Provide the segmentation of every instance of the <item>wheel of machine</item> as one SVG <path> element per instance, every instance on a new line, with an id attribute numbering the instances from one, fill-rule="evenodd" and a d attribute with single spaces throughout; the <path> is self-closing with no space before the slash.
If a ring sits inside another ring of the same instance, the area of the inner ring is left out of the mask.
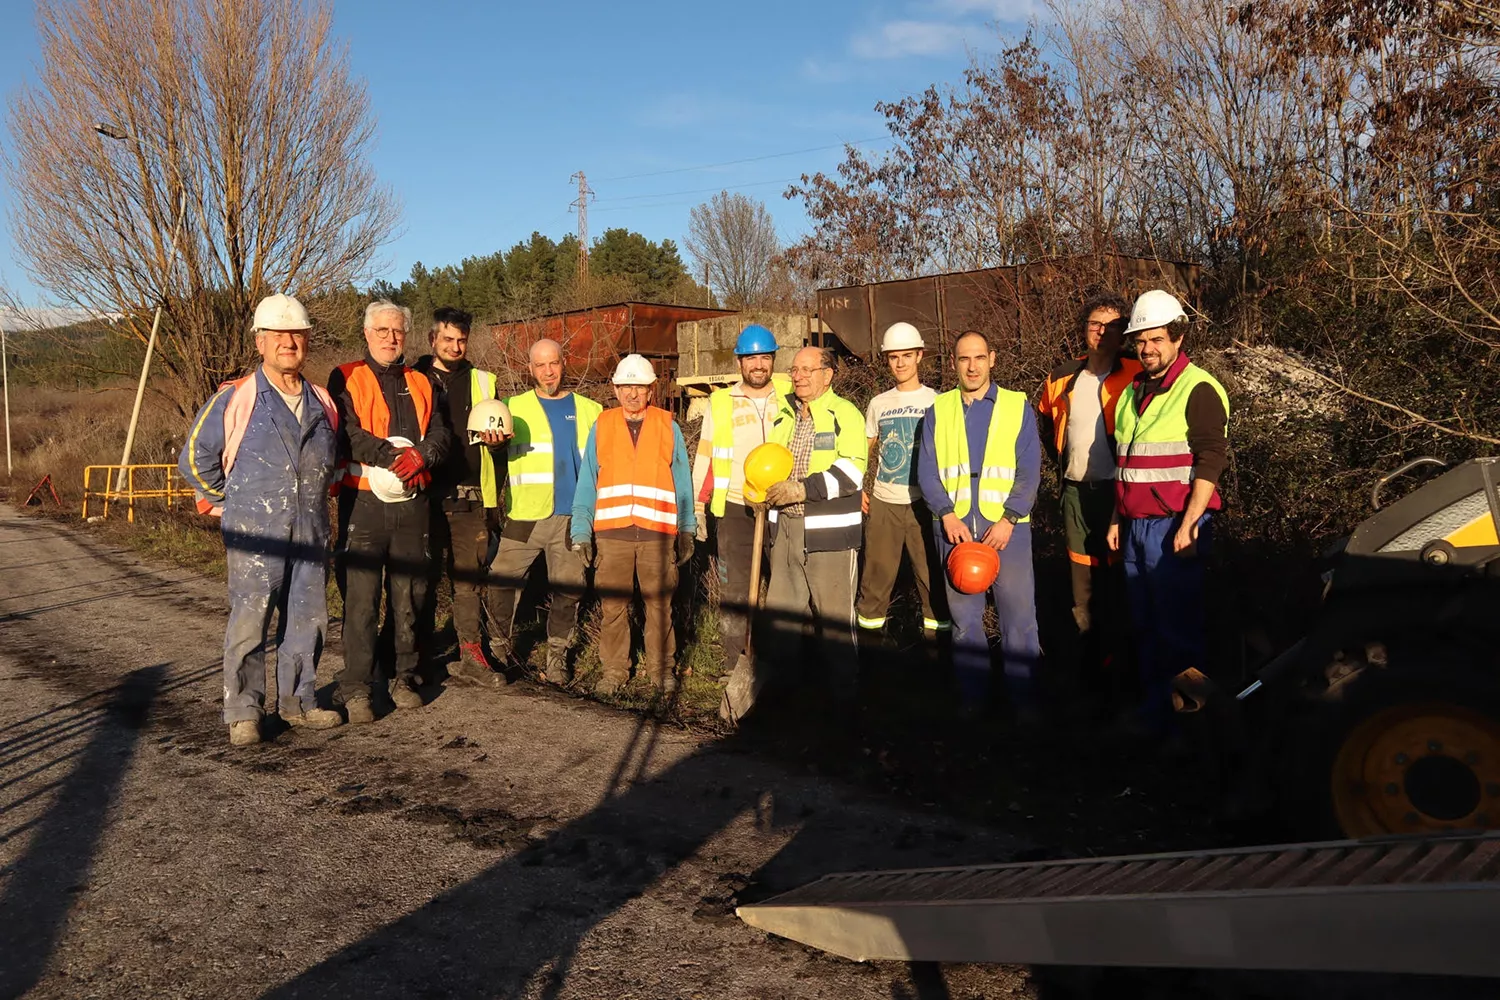
<path id="1" fill-rule="evenodd" d="M 1500 720 L 1447 701 L 1428 701 L 1393 705 L 1376 711 L 1348 729 L 1334 757 L 1329 777 L 1332 809 L 1340 830 L 1350 838 L 1405 833 L 1430 833 L 1472 828 L 1500 828 Z"/>

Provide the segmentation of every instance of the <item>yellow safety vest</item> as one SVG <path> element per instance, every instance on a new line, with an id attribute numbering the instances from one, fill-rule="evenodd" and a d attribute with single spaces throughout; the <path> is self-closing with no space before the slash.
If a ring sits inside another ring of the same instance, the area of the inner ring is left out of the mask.
<path id="1" fill-rule="evenodd" d="M 979 473 L 979 512 L 987 521 L 996 522 L 1003 518 L 1006 500 L 1015 486 L 1016 440 L 1021 431 L 1028 401 L 1025 394 L 997 387 L 997 396 L 988 429 L 983 460 Z M 934 443 L 941 484 L 954 505 L 954 512 L 961 520 L 970 511 L 972 470 L 961 390 L 955 389 L 937 396 L 934 405 Z M 1020 523 L 1030 522 L 1029 514 Z"/>
<path id="2" fill-rule="evenodd" d="M 715 517 L 721 517 L 725 514 L 728 491 L 735 459 L 733 433 L 733 397 L 729 388 L 714 391 L 710 396 L 710 410 L 713 428 L 711 469 L 712 493 L 709 509 Z M 792 393 L 790 378 L 783 375 L 772 375 L 773 392 L 767 401 L 768 413 L 773 417 L 780 407 L 781 401 Z M 741 463 L 746 456 L 740 456 Z"/>
<path id="3" fill-rule="evenodd" d="M 480 446 L 480 475 L 483 504 L 486 508 L 498 507 L 498 490 L 493 457 L 489 448 L 485 446 Z M 471 368 L 471 407 L 485 400 L 496 398 L 496 377 L 493 373 Z M 464 434 L 463 441 L 467 442 L 467 431 L 454 428 L 455 434 Z"/>
<path id="4" fill-rule="evenodd" d="M 532 390 L 506 400 L 513 418 L 515 434 L 508 445 L 508 493 L 506 507 L 506 517 L 524 521 L 538 521 L 552 516 L 555 501 L 554 480 L 553 438 L 549 422 L 536 393 Z M 580 467 L 589 432 L 604 409 L 599 403 L 573 392 L 576 428 L 576 446 Z"/>

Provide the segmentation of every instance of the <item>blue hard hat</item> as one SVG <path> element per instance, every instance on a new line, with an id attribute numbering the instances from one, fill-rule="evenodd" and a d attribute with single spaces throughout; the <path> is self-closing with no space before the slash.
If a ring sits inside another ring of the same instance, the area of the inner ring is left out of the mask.
<path id="1" fill-rule="evenodd" d="M 763 354 L 773 354 L 777 352 L 778 345 L 774 334 L 764 326 L 752 324 L 744 328 L 737 339 L 734 351 L 735 356 L 743 356 Z"/>

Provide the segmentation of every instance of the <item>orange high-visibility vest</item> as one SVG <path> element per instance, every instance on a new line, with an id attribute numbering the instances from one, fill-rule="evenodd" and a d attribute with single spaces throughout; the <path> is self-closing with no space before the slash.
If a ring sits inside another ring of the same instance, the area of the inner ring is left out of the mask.
<path id="1" fill-rule="evenodd" d="M 600 415 L 595 425 L 595 447 L 599 466 L 594 531 L 599 532 L 634 526 L 671 535 L 677 534 L 677 504 L 672 469 L 674 446 L 673 420 L 665 410 L 651 405 L 645 411 L 638 441 L 633 440 L 622 408 L 613 408 Z"/>
<path id="2" fill-rule="evenodd" d="M 389 435 L 390 413 L 376 376 L 363 360 L 339 366 L 339 371 L 343 373 L 356 416 L 361 427 L 377 437 L 385 438 Z M 433 406 L 433 393 L 430 382 L 424 375 L 408 367 L 405 371 L 405 379 L 415 407 L 421 436 L 425 437 L 431 418 Z M 351 460 L 345 466 L 342 481 L 346 487 L 369 490 L 369 484 L 362 464 Z"/>

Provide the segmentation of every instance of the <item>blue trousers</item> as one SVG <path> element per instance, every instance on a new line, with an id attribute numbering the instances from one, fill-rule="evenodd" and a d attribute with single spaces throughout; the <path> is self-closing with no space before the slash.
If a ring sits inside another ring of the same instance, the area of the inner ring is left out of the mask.
<path id="1" fill-rule="evenodd" d="M 1196 554 L 1185 558 L 1172 552 L 1172 543 L 1180 520 L 1176 516 L 1123 520 L 1121 545 L 1128 597 L 1144 699 L 1142 707 L 1143 721 L 1156 730 L 1166 726 L 1170 718 L 1170 686 L 1173 676 L 1191 667 L 1203 668 L 1206 654 L 1204 586 L 1206 563 L 1212 544 L 1212 522 L 1207 513 L 1199 521 Z"/>
<path id="2" fill-rule="evenodd" d="M 1035 602 L 1031 524 L 1016 524 L 1006 549 L 1000 553 L 1000 571 L 991 590 L 999 622 L 1004 676 L 1011 695 L 1018 703 L 1034 700 L 1036 676 L 1041 657 Z M 991 656 L 983 621 L 987 594 L 964 594 L 955 590 L 943 574 L 953 625 L 953 655 L 955 675 L 965 702 L 979 702 L 985 699 L 990 688 Z M 966 520 L 976 540 L 981 539 L 991 524 L 973 514 Z M 943 566 L 952 548 L 939 524 L 934 529 Z"/>
<path id="3" fill-rule="evenodd" d="M 326 587 L 327 574 L 326 539 L 304 543 L 265 539 L 252 533 L 225 530 L 230 607 L 224 653 L 224 720 L 228 723 L 258 719 L 264 712 L 266 651 L 271 639 L 272 614 L 279 612 L 276 640 L 278 711 L 300 714 L 302 710 L 315 708 L 315 676 L 327 626 Z"/>

